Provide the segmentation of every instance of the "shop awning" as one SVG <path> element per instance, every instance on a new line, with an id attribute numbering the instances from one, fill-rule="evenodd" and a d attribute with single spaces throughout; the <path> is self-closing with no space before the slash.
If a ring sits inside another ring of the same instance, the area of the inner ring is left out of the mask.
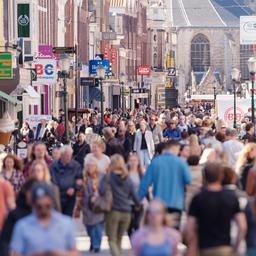
<path id="1" fill-rule="evenodd" d="M 5 101 L 9 102 L 15 105 L 22 104 L 22 102 L 16 99 L 16 98 L 9 95 L 2 91 L 0 91 L 0 98 L 1 98 Z"/>
<path id="2" fill-rule="evenodd" d="M 31 86 L 29 84 L 26 88 L 25 86 L 25 89 L 28 94 L 31 98 L 40 98 L 40 97 L 39 93 Z"/>

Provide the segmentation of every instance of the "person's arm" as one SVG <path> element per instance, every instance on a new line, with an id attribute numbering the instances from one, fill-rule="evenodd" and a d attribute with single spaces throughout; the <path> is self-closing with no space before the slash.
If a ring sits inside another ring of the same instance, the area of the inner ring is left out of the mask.
<path id="1" fill-rule="evenodd" d="M 153 179 L 154 165 L 154 161 L 152 161 L 147 170 L 141 181 L 141 182 L 139 190 L 139 197 L 141 201 L 146 195 L 147 195 L 149 187 L 152 185 Z"/>
<path id="2" fill-rule="evenodd" d="M 255 174 L 255 170 L 251 169 L 248 174 L 246 185 L 246 193 L 250 196 L 256 195 L 255 194 L 255 178 L 256 180 Z"/>
<path id="3" fill-rule="evenodd" d="M 185 229 L 185 239 L 188 245 L 187 252 L 186 256 L 192 256 L 197 255 L 197 246 L 198 248 L 197 241 L 197 221 L 195 217 L 191 216 L 189 216 L 187 220 L 187 223 Z"/>
<path id="4" fill-rule="evenodd" d="M 135 134 L 135 138 L 133 148 L 134 152 L 137 152 L 137 148 L 138 138 L 137 131 Z"/>
<path id="5" fill-rule="evenodd" d="M 7 206 L 8 210 L 12 210 L 16 208 L 15 195 L 15 193 L 11 185 L 7 182 L 5 183 L 4 184 L 4 190 Z"/>
<path id="6" fill-rule="evenodd" d="M 237 251 L 242 240 L 245 238 L 247 230 L 247 224 L 245 216 L 245 214 L 240 212 L 235 215 L 234 219 L 237 225 L 238 229 L 237 236 L 235 244 L 235 251 Z"/>

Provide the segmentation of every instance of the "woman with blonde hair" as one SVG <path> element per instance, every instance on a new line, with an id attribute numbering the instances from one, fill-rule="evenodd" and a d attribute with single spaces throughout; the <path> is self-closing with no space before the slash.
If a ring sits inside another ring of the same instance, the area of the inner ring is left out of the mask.
<path id="1" fill-rule="evenodd" d="M 52 182 L 50 172 L 47 165 L 44 161 L 37 160 L 33 162 L 33 163 L 29 170 L 29 178 L 32 179 L 33 179 L 39 182 L 45 182 L 49 184 L 52 188 L 54 193 L 54 201 L 55 209 L 60 212 L 61 212 L 60 195 L 59 189 L 58 189 L 57 185 Z"/>
<path id="2" fill-rule="evenodd" d="M 248 174 L 250 170 L 253 166 L 255 161 L 256 155 L 256 144 L 254 143 L 249 143 L 245 145 L 243 149 L 240 153 L 237 161 L 235 170 L 237 174 L 240 178 L 241 187 L 244 191 L 246 188 Z"/>
<path id="3" fill-rule="evenodd" d="M 129 227 L 131 219 L 132 206 L 131 201 L 133 201 L 136 206 L 140 206 L 140 202 L 138 197 L 135 191 L 133 183 L 130 177 L 123 158 L 121 155 L 116 154 L 111 157 L 111 161 L 109 169 L 110 173 L 105 177 L 101 183 L 100 194 L 104 194 L 106 190 L 106 185 L 108 181 L 112 191 L 113 199 L 112 208 L 110 212 L 106 216 L 106 233 L 108 237 L 109 244 L 111 253 L 112 256 L 121 256 L 121 243 L 122 237 Z"/>

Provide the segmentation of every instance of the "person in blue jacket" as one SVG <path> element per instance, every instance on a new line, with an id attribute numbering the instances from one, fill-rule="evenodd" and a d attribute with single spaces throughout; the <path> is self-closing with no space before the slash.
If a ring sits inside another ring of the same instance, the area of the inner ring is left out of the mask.
<path id="1" fill-rule="evenodd" d="M 178 142 L 174 140 L 169 140 L 171 141 L 166 142 L 164 148 L 163 153 L 152 160 L 141 182 L 139 192 L 139 196 L 141 200 L 147 195 L 149 187 L 153 185 L 153 197 L 162 200 L 165 204 L 167 208 L 168 214 L 167 222 L 169 226 L 179 228 L 182 211 L 184 207 L 185 188 L 187 184 L 190 184 L 192 179 L 190 170 L 187 163 L 184 160 L 177 156 L 180 150 L 180 146 Z"/>
<path id="2" fill-rule="evenodd" d="M 175 140 L 179 141 L 181 138 L 181 132 L 177 127 L 177 125 L 175 121 L 174 120 L 170 120 L 169 124 L 168 122 L 168 126 L 163 132 L 163 137 L 166 138 L 170 140 Z"/>

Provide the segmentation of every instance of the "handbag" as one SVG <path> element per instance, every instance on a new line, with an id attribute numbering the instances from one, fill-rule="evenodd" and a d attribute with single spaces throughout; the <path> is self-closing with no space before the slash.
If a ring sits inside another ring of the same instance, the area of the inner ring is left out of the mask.
<path id="1" fill-rule="evenodd" d="M 112 207 L 113 200 L 113 196 L 110 181 L 110 176 L 111 175 L 107 174 L 105 179 L 102 181 L 106 183 L 105 184 L 101 184 L 105 187 L 105 190 L 103 194 L 99 194 L 94 202 L 91 202 L 91 210 L 95 213 L 107 213 L 111 211 Z"/>

